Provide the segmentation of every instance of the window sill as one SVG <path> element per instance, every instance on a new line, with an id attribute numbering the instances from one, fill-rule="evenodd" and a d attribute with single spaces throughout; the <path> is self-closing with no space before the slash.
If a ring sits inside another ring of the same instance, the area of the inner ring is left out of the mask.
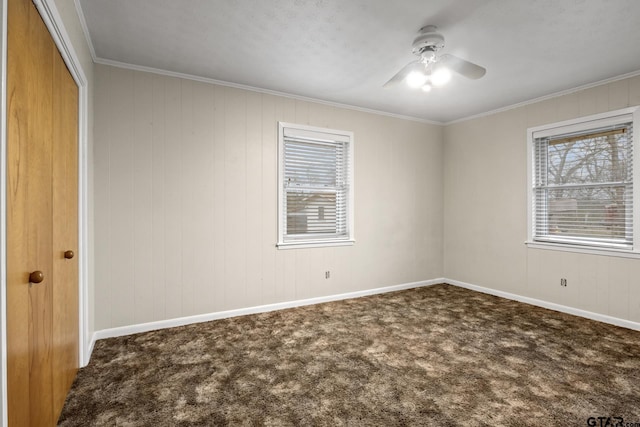
<path id="1" fill-rule="evenodd" d="M 610 248 L 595 248 L 576 245 L 557 243 L 530 241 L 526 241 L 525 244 L 529 249 L 552 250 L 566 252 L 581 253 L 586 254 L 627 258 L 635 258 L 640 259 L 640 252 L 629 250 Z"/>
<path id="2" fill-rule="evenodd" d="M 355 240 L 342 240 L 338 241 L 316 241 L 294 242 L 285 242 L 287 243 L 280 242 L 275 245 L 279 249 L 290 249 L 311 248 L 328 247 L 347 246 L 351 246 L 355 244 Z"/>

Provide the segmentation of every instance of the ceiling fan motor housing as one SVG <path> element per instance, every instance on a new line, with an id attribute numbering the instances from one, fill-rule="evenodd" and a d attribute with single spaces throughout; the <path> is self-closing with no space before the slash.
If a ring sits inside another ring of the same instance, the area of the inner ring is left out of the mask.
<path id="1" fill-rule="evenodd" d="M 383 87 L 387 87 L 405 80 L 411 86 L 426 89 L 428 85 L 423 85 L 425 79 L 431 79 L 429 83 L 437 85 L 446 83 L 450 76 L 450 72 L 454 72 L 467 78 L 475 80 L 485 76 L 486 68 L 450 54 L 440 55 L 439 51 L 445 46 L 444 36 L 437 31 L 437 27 L 433 25 L 422 27 L 413 42 L 412 51 L 420 59 L 411 61 L 393 76 Z"/>
<path id="2" fill-rule="evenodd" d="M 415 39 L 412 46 L 412 52 L 416 55 L 421 55 L 425 52 L 436 52 L 444 47 L 444 37 L 436 31 L 437 27 L 433 25 L 429 25 L 424 27 L 420 30 L 419 34 Z"/>

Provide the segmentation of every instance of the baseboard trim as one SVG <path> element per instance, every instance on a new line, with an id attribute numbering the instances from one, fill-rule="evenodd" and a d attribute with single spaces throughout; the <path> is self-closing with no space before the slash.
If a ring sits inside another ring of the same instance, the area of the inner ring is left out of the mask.
<path id="1" fill-rule="evenodd" d="M 366 296 L 420 287 L 424 287 L 446 282 L 443 278 L 434 279 L 384 287 L 313 298 L 270 304 L 191 316 L 125 326 L 101 330 L 94 332 L 89 348 L 89 357 L 93 350 L 96 340 L 115 337 L 186 325 L 233 317 L 285 309 Z"/>
<path id="2" fill-rule="evenodd" d="M 312 298 L 224 311 L 131 325 L 120 327 L 105 329 L 94 332 L 88 350 L 88 361 L 92 353 L 97 340 L 122 336 L 174 327 L 245 315 L 261 313 L 322 303 L 379 294 L 444 283 L 463 288 L 541 307 L 618 326 L 640 331 L 640 323 L 575 308 L 507 292 L 484 287 L 448 278 L 439 278 L 428 280 L 408 283 L 372 289 Z"/>
<path id="3" fill-rule="evenodd" d="M 640 323 L 605 315 L 541 300 L 520 295 L 484 287 L 452 279 L 444 278 L 442 282 L 463 288 L 500 297 L 537 306 L 544 308 L 598 321 L 634 330 L 640 331 Z"/>

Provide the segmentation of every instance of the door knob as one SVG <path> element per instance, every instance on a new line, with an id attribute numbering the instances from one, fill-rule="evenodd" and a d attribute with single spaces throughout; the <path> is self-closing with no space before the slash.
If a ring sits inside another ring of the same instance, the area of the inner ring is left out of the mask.
<path id="1" fill-rule="evenodd" d="M 68 250 L 64 252 L 64 258 L 67 259 L 72 259 L 74 256 L 74 252 L 72 250 Z"/>
<path id="2" fill-rule="evenodd" d="M 29 282 L 34 284 L 41 283 L 44 279 L 44 274 L 41 272 L 43 271 L 35 271 L 29 274 Z"/>

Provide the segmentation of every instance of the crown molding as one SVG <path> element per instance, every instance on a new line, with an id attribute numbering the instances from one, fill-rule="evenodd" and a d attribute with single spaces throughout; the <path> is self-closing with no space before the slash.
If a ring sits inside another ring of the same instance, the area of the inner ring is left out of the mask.
<path id="1" fill-rule="evenodd" d="M 310 102 L 341 108 L 428 124 L 446 126 L 476 119 L 500 113 L 532 104 L 555 98 L 591 88 L 640 75 L 640 70 L 586 84 L 506 106 L 480 113 L 445 122 L 404 115 L 319 99 L 245 85 L 188 74 L 170 71 L 121 62 L 97 57 L 81 6 L 80 0 L 74 0 L 75 5 L 86 40 L 94 63 L 173 77 L 230 87 Z"/>
<path id="2" fill-rule="evenodd" d="M 74 3 L 81 27 L 85 37 L 92 59 L 95 63 L 97 59 L 95 52 L 94 46 L 90 35 L 82 8 L 80 0 L 74 0 Z"/>
<path id="3" fill-rule="evenodd" d="M 177 78 L 201 82 L 211 84 L 239 89 L 309 102 L 372 114 L 386 116 L 399 119 L 434 125 L 443 125 L 443 122 L 435 121 L 378 110 L 314 98 L 246 85 L 203 77 L 200 76 L 143 66 L 100 58 L 95 58 L 94 63 L 120 68 Z"/>
<path id="4" fill-rule="evenodd" d="M 533 104 L 555 98 L 599 86 L 634 77 L 640 76 L 640 70 L 594 82 L 546 95 L 518 103 L 470 116 L 442 123 L 442 124 L 446 126 L 480 118 L 508 111 L 514 109 Z"/>

